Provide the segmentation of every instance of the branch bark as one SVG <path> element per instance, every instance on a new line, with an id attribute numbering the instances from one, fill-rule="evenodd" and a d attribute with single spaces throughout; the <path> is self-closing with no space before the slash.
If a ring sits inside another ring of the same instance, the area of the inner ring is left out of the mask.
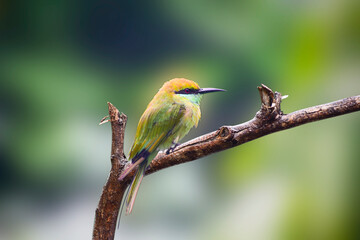
<path id="1" fill-rule="evenodd" d="M 256 114 L 254 118 L 247 122 L 233 126 L 223 126 L 219 129 L 210 133 L 201 136 L 182 144 L 175 148 L 173 152 L 167 155 L 163 152 L 159 152 L 150 165 L 145 174 L 150 174 L 165 168 L 198 159 L 207 155 L 234 147 L 269 134 L 301 125 L 311 122 L 338 116 L 360 110 L 360 95 L 347 98 L 333 102 L 304 109 L 288 114 L 283 114 L 280 105 L 283 98 L 281 94 L 273 91 L 264 85 L 258 88 L 262 102 L 260 110 Z M 93 239 L 113 239 L 118 212 L 123 195 L 134 174 L 134 171 L 121 181 L 117 181 L 118 177 L 128 163 L 123 152 L 123 142 L 126 117 L 123 113 L 120 115 L 118 111 L 112 104 L 108 103 L 110 119 L 112 127 L 112 153 L 111 157 L 112 167 L 108 180 L 105 186 L 96 212 L 93 236 Z"/>
<path id="2" fill-rule="evenodd" d="M 114 239 L 117 218 L 121 202 L 127 185 L 117 180 L 120 173 L 126 164 L 127 161 L 123 149 L 125 128 L 127 120 L 127 116 L 122 113 L 120 114 L 117 108 L 110 103 L 108 103 L 109 113 L 112 131 L 111 165 L 111 170 L 106 184 L 103 188 L 103 191 L 95 213 L 95 219 L 93 231 L 93 239 L 99 240 L 108 239 Z"/>

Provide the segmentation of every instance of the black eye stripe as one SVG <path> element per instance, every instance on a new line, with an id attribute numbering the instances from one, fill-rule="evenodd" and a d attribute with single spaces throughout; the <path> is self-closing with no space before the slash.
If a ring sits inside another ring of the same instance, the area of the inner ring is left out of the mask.
<path id="1" fill-rule="evenodd" d="M 199 90 L 197 89 L 190 88 L 187 88 L 183 89 L 179 91 L 175 91 L 176 94 L 194 94 L 198 93 Z"/>

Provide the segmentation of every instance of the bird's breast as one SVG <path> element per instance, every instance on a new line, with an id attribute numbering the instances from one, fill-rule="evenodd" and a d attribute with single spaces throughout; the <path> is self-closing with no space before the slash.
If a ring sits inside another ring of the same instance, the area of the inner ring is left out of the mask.
<path id="1" fill-rule="evenodd" d="M 184 116 L 186 119 L 189 125 L 189 131 L 194 125 L 196 128 L 201 117 L 201 113 L 200 108 L 198 104 L 187 104 L 186 108 L 186 112 L 185 112 Z"/>

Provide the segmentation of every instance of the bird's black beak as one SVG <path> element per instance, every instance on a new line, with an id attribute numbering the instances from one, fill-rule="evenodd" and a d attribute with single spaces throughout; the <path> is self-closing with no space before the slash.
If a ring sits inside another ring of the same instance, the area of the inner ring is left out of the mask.
<path id="1" fill-rule="evenodd" d="M 223 89 L 211 88 L 200 88 L 198 91 L 199 94 L 211 93 L 212 92 L 227 91 Z"/>

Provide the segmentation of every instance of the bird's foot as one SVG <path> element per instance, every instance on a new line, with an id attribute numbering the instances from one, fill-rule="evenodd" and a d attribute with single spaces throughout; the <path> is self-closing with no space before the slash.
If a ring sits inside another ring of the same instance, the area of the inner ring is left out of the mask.
<path id="1" fill-rule="evenodd" d="M 178 146 L 180 145 L 177 143 L 176 143 L 173 145 L 168 149 L 167 150 L 167 151 L 165 152 L 167 156 L 169 154 L 175 151 L 173 150 Z"/>

